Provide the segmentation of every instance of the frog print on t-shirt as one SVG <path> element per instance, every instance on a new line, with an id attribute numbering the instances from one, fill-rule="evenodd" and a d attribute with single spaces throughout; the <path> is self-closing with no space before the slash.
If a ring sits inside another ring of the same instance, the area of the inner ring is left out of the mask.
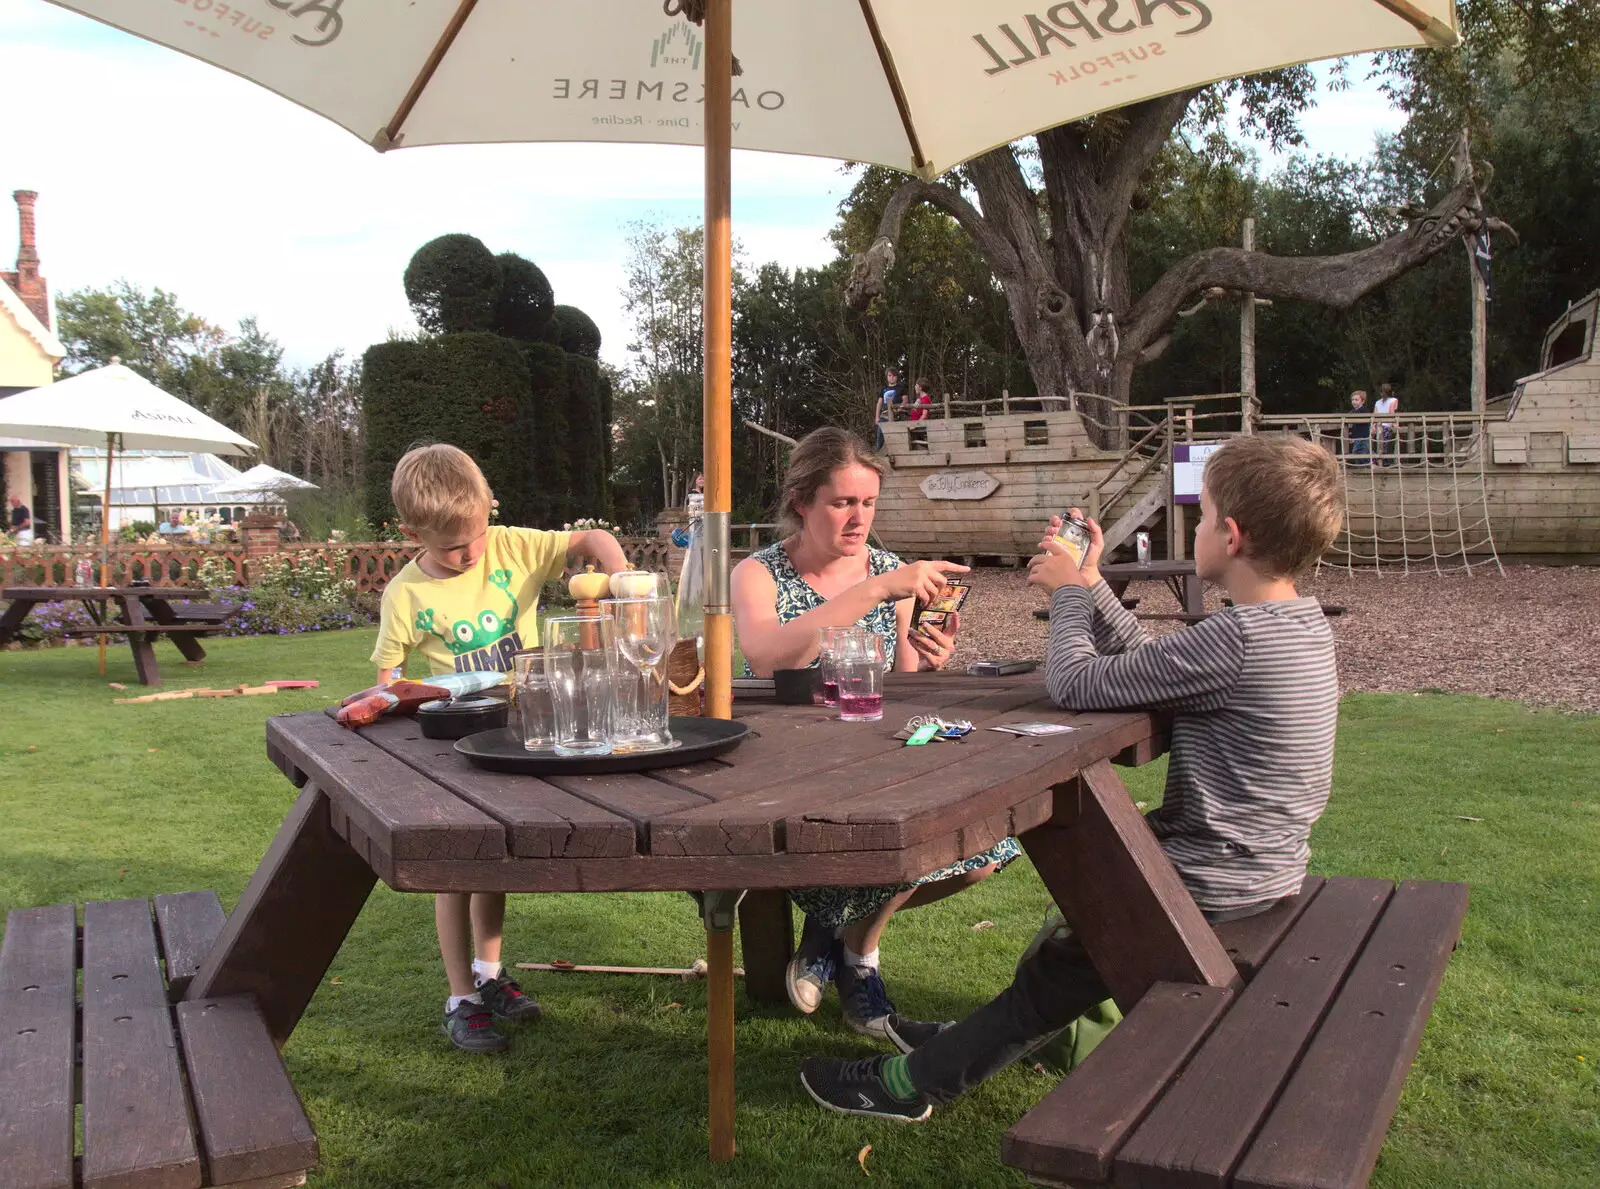
<path id="1" fill-rule="evenodd" d="M 511 570 L 500 569 L 488 574 L 488 582 L 502 591 L 509 602 L 509 611 L 503 615 L 492 609 L 481 609 L 470 618 L 457 620 L 442 630 L 435 622 L 435 611 L 432 607 L 417 612 L 415 625 L 418 630 L 433 635 L 442 641 L 452 654 L 456 672 L 489 670 L 507 672 L 513 668 L 511 657 L 524 647 L 515 627 L 520 605 L 510 592 Z"/>

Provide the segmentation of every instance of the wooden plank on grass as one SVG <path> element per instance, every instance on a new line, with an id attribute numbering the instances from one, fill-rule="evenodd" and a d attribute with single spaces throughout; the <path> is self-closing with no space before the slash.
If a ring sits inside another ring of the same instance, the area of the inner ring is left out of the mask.
<path id="1" fill-rule="evenodd" d="M 1109 1179 L 1112 1157 L 1225 1012 L 1235 996 L 1231 989 L 1168 983 L 1156 984 L 1087 1059 L 1005 1134 L 1001 1160 L 1034 1180 L 1103 1182 Z"/>
<path id="2" fill-rule="evenodd" d="M 191 891 L 154 896 L 153 903 L 165 961 L 169 1000 L 175 1001 L 180 998 L 223 928 L 226 916 L 215 891 Z"/>
<path id="3" fill-rule="evenodd" d="M 1147 1189 L 1183 1189 L 1224 1186 L 1313 1033 L 1394 888 L 1385 880 L 1331 878 L 1158 1104 L 1154 1107 L 1115 1159 L 1116 1177 Z"/>
<path id="4" fill-rule="evenodd" d="M 317 1140 L 253 996 L 239 995 L 195 1000 L 179 1004 L 176 1013 L 210 1183 L 218 1185 L 307 1170 L 318 1161 Z"/>
<path id="5" fill-rule="evenodd" d="M 74 1092 L 76 925 L 74 908 L 69 905 L 11 911 L 7 916 L 4 942 L 0 949 L 0 1139 L 0 1189 L 72 1189 L 74 1172 Z"/>
<path id="6" fill-rule="evenodd" d="M 90 901 L 84 905 L 83 944 L 83 1189 L 189 1189 L 201 1185 L 201 1170 L 158 955 L 155 932 L 148 900 Z"/>
<path id="7" fill-rule="evenodd" d="M 1465 884 L 1409 881 L 1399 886 L 1323 1023 L 1235 1175 L 1234 1185 L 1246 1189 L 1313 1185 L 1330 1189 L 1358 1189 L 1368 1183 L 1468 908 Z"/>

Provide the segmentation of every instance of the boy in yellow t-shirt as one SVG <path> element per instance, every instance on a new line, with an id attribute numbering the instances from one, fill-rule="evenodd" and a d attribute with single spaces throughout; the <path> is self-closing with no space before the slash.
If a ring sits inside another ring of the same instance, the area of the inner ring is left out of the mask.
<path id="1" fill-rule="evenodd" d="M 556 532 L 488 525 L 492 494 L 478 466 L 459 448 L 441 444 L 414 448 L 398 462 L 390 488 L 405 537 L 423 548 L 390 582 L 383 593 L 379 637 L 372 656 L 380 682 L 400 677 L 407 657 L 420 651 L 432 676 L 453 671 L 496 670 L 510 673 L 514 651 L 538 646 L 537 612 L 540 589 L 577 557 L 594 557 L 608 574 L 629 568 L 617 540 L 606 531 Z M 538 1019 L 540 1006 L 503 972 L 500 961 L 506 896 L 498 893 L 441 893 L 436 896 L 436 929 L 450 988 L 442 1027 L 453 1044 L 468 1052 L 504 1052 L 508 1039 L 491 1025 L 494 1018 L 516 1021 Z"/>

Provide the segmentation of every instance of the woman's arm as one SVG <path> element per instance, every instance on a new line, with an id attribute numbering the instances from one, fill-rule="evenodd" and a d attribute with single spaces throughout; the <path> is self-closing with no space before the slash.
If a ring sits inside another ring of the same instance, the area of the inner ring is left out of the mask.
<path id="1" fill-rule="evenodd" d="M 943 589 L 946 573 L 966 572 L 966 567 L 947 562 L 916 562 L 879 575 L 872 575 L 788 623 L 778 622 L 776 580 L 760 562 L 748 558 L 736 567 L 731 577 L 731 598 L 740 647 L 754 672 L 766 676 L 778 669 L 807 667 L 817 656 L 819 628 L 852 626 L 881 602 L 894 600 L 904 605 L 897 608 L 897 667 L 902 654 L 916 656 L 905 643 L 911 601 L 919 597 L 929 602 Z"/>

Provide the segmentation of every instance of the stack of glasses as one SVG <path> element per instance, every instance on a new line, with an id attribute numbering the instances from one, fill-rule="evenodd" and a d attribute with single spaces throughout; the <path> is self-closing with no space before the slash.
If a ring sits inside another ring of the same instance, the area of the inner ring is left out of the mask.
<path id="1" fill-rule="evenodd" d="M 882 718 L 883 680 L 886 658 L 883 639 L 862 626 L 824 628 L 820 630 L 819 649 L 819 682 L 817 699 L 822 705 L 838 707 L 841 721 L 876 721 Z"/>
<path id="2" fill-rule="evenodd" d="M 543 647 L 518 653 L 514 658 L 517 703 L 521 714 L 523 742 L 528 751 L 551 752 L 558 756 L 591 756 L 664 750 L 675 746 L 669 727 L 667 661 L 677 637 L 673 601 L 665 595 L 666 577 L 659 576 L 656 596 L 599 600 L 599 614 L 552 618 L 543 623 Z"/>

